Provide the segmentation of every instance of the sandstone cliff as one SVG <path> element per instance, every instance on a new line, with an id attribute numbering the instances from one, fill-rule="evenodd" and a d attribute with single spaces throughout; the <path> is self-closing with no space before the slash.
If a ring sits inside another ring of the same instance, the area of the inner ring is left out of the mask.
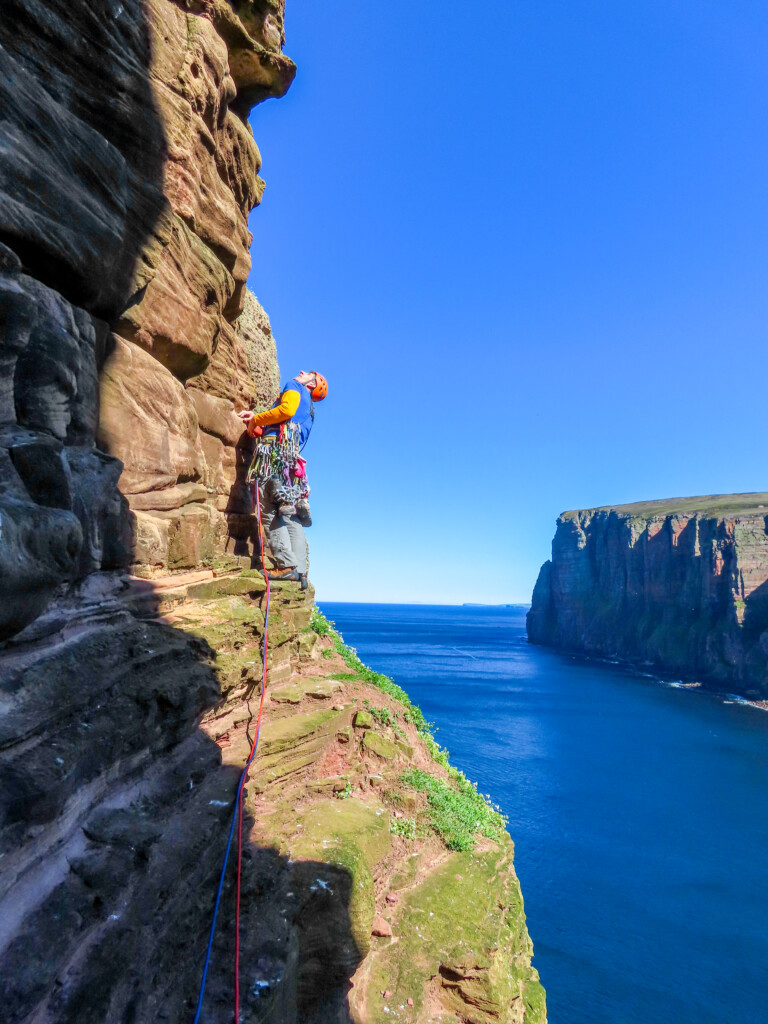
<path id="1" fill-rule="evenodd" d="M 253 104 L 285 93 L 296 69 L 283 53 L 283 0 L 5 0 L 0 21 L 0 879 L 0 972 L 4 1022 L 176 1022 L 192 1018 L 237 779 L 244 760 L 261 683 L 265 598 L 257 531 L 243 479 L 252 452 L 235 410 L 273 400 L 279 379 L 269 319 L 245 286 L 250 267 L 249 211 L 261 200 L 260 157 L 247 117 Z M 374 687 L 362 666 L 345 664 L 336 641 L 311 629 L 312 594 L 287 583 L 273 588 L 265 726 L 246 806 L 242 941 L 243 1020 L 280 1023 L 400 1020 L 544 1021 L 544 1010 L 506 834 L 476 835 L 462 853 L 435 828 L 424 778 L 458 793 L 463 784 L 422 730 L 406 697 Z M 232 1020 L 232 876 L 225 888 L 203 1020 Z"/>
<path id="2" fill-rule="evenodd" d="M 761 699 L 768 695 L 768 494 L 757 493 L 667 500 L 563 513 L 558 520 L 551 560 L 544 564 L 537 581 L 528 618 L 529 640 L 573 651 L 653 665 L 659 671 Z"/>
<path id="3" fill-rule="evenodd" d="M 269 327 L 245 308 L 250 259 L 247 214 L 261 200 L 260 155 L 246 117 L 253 103 L 286 92 L 296 68 L 282 53 L 282 4 L 277 0 L 231 3 L 221 0 L 78 0 L 7 0 L 0 25 L 0 254 L 0 315 L 3 328 L 0 442 L 2 531 L 0 561 L 7 600 L 0 611 L 0 639 L 34 618 L 61 587 L 96 571 L 137 564 L 145 573 L 193 566 L 223 551 L 254 552 L 248 504 L 237 473 L 240 426 L 233 410 L 274 398 L 276 372 L 252 373 L 254 360 L 269 354 Z"/>

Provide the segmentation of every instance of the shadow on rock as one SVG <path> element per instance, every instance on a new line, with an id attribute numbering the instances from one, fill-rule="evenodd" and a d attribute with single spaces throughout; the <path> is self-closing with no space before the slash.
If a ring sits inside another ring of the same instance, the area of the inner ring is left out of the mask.
<path id="1" fill-rule="evenodd" d="M 94 447 L 98 413 L 98 375 L 109 345 L 109 326 L 129 301 L 135 268 L 144 244 L 165 207 L 163 176 L 168 147 L 150 83 L 150 46 L 141 0 L 93 0 L 89 2 L 6 0 L 0 22 L 0 180 L 0 379 L 0 570 L 5 598 L 0 609 L 0 641 L 39 615 L 60 586 L 96 571 L 127 563 L 130 557 L 127 506 L 116 488 L 122 465 Z"/>
<path id="2" fill-rule="evenodd" d="M 0 722 L 0 976 L 3 980 L 5 1021 L 20 1024 L 31 1016 L 51 1022 L 183 1020 L 193 1016 L 242 760 L 222 764 L 222 750 L 198 725 L 201 713 L 221 702 L 217 652 L 207 643 L 157 619 L 159 603 L 151 584 L 102 574 L 90 577 L 68 601 L 60 601 L 0 653 L 4 713 Z M 351 922 L 352 877 L 343 865 L 296 861 L 246 841 L 243 857 L 241 972 L 243 1019 L 274 1022 L 349 1021 L 346 999 L 350 977 L 362 958 Z M 235 850 L 233 846 L 220 912 L 205 1002 L 205 1021 L 231 1022 L 233 990 Z M 253 819 L 252 799 L 245 797 L 243 834 L 248 837 Z M 258 695 L 237 705 L 240 718 L 256 711 Z M 252 738 L 253 720 L 245 718 L 240 743 Z"/>

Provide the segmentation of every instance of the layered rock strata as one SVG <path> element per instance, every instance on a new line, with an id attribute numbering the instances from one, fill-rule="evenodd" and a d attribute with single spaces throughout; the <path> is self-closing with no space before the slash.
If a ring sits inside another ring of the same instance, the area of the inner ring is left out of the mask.
<path id="1" fill-rule="evenodd" d="M 272 401 L 277 377 L 269 329 L 245 291 L 250 267 L 248 213 L 261 200 L 260 157 L 247 117 L 252 104 L 287 91 L 295 66 L 282 53 L 282 3 L 277 0 L 231 3 L 226 0 L 7 0 L 0 23 L 0 307 L 2 382 L 0 393 L 0 567 L 7 601 L 0 610 L 0 640 L 33 619 L 61 588 L 96 571 L 136 564 L 144 574 L 191 567 L 223 551 L 254 552 L 248 504 L 237 464 L 248 460 L 235 410 Z"/>
<path id="2" fill-rule="evenodd" d="M 3 703 L 0 728 L 0 970 L 4 1022 L 179 1021 L 192 1018 L 239 769 L 222 756 L 226 730 L 200 723 L 201 715 L 231 717 L 243 731 L 251 717 L 261 675 L 260 647 L 264 620 L 264 583 L 259 573 L 233 566 L 227 571 L 203 570 L 150 582 L 114 573 L 89 575 L 0 652 Z M 313 649 L 316 638 L 307 631 L 312 598 L 293 585 L 275 586 L 272 595 L 270 678 L 277 686 Z M 280 912 L 268 896 L 258 901 L 267 930 Z M 231 959 L 228 948 L 213 974 L 231 986 Z M 250 844 L 246 857 L 266 866 L 274 859 Z M 206 1020 L 232 1020 L 229 1014 L 211 1012 Z M 244 950 L 257 940 L 244 935 Z M 231 922 L 231 899 L 224 911 Z M 190 628 L 178 627 L 185 615 Z"/>
<path id="3" fill-rule="evenodd" d="M 260 157 L 246 116 L 256 102 L 285 93 L 296 69 L 283 54 L 283 0 L 5 0 L 0 21 L 0 846 L 0 974 L 3 1021 L 64 1024 L 192 1020 L 237 781 L 252 737 L 261 681 L 266 601 L 254 520 L 243 478 L 251 453 L 235 410 L 272 401 L 279 381 L 269 319 L 245 286 L 250 266 L 248 213 L 261 200 Z M 508 838 L 480 841 L 472 854 L 455 854 L 428 829 L 424 795 L 405 792 L 401 774 L 411 764 L 452 780 L 411 725 L 363 727 L 360 703 L 384 705 L 392 721 L 403 711 L 352 675 L 309 626 L 313 595 L 287 583 L 272 589 L 264 739 L 245 805 L 241 945 L 243 1019 L 273 1024 L 385 1020 L 388 1009 L 405 1020 L 544 1021 L 543 993 L 537 983 Z M 203 1020 L 232 1020 L 233 889 L 231 873 L 225 885 Z M 394 825 L 404 806 L 420 832 L 409 840 Z"/>
<path id="4" fill-rule="evenodd" d="M 768 697 L 768 493 L 676 499 L 564 513 L 559 517 L 550 560 L 541 568 L 528 617 L 529 640 L 576 652 L 611 657 L 652 666 L 659 671 L 756 698 Z"/>
<path id="5" fill-rule="evenodd" d="M 259 700 L 266 589 L 260 573 L 234 566 L 147 580 L 115 574 L 93 574 L 2 651 L 4 710 L 0 723 L 0 973 L 4 1022 L 181 1021 L 193 1017 L 238 777 L 252 742 Z M 313 593 L 280 583 L 272 587 L 267 695 L 259 748 L 245 793 L 241 936 L 242 1019 L 270 1024 L 374 1024 L 391 1019 L 482 1024 L 544 1024 L 546 1015 L 508 836 L 474 838 L 474 848 L 455 853 L 431 827 L 427 794 L 408 786 L 406 772 L 413 768 L 453 786 L 452 775 L 420 736 L 406 707 L 356 675 L 309 626 Z M 202 1019 L 223 1024 L 232 1020 L 234 861 L 224 888 Z"/>

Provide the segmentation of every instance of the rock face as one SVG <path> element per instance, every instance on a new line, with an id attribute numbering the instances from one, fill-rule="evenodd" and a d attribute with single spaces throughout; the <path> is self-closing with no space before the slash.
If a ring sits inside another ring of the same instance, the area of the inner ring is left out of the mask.
<path id="1" fill-rule="evenodd" d="M 248 213 L 261 200 L 260 155 L 246 118 L 253 103 L 286 92 L 296 68 L 282 53 L 282 3 L 173 0 L 7 0 L 0 25 L 0 301 L 2 381 L 0 388 L 0 518 L 0 568 L 8 601 L 0 612 L 0 640 L 33 619 L 61 588 L 97 570 L 133 565 L 144 574 L 191 566 L 222 551 L 253 552 L 253 536 L 243 518 L 251 511 L 236 468 L 249 458 L 233 410 L 273 401 L 278 373 L 267 319 L 245 287 L 250 267 Z M 221 399 L 215 417 L 200 419 L 197 392 Z M 246 305 L 244 330 L 237 326 Z"/>
<path id="2" fill-rule="evenodd" d="M 258 572 L 233 570 L 216 576 L 211 570 L 169 577 L 161 584 L 113 574 L 92 574 L 2 652 L 3 713 L 0 719 L 0 964 L 4 1021 L 90 1022 L 180 1020 L 192 1016 L 239 768 L 222 756 L 227 721 L 235 722 L 243 735 L 256 702 L 248 702 L 261 677 L 264 583 Z M 312 592 L 302 595 L 294 584 L 273 587 L 270 678 L 277 686 L 312 651 L 317 638 L 307 632 Z M 221 934 L 226 949 L 214 972 L 213 986 L 231 984 L 230 927 Z M 278 858 L 249 846 L 261 877 Z M 265 921 L 279 918 L 279 908 L 261 900 Z M 208 708 L 212 721 L 200 729 L 200 713 Z M 207 1020 L 231 1020 L 230 1015 L 211 1013 Z"/>
<path id="3" fill-rule="evenodd" d="M 250 267 L 248 213 L 261 200 L 260 157 L 246 117 L 253 104 L 285 93 L 296 69 L 283 54 L 283 0 L 4 0 L 0 22 L 0 883 L 0 1017 L 9 1024 L 133 1023 L 192 1020 L 238 779 L 250 746 L 261 689 L 267 598 L 257 550 L 257 530 L 244 480 L 252 449 L 235 411 L 272 402 L 280 380 L 269 319 L 245 286 Z M 447 1020 L 543 1024 L 544 1010 L 506 834 L 480 838 L 473 853 L 456 852 L 432 832 L 424 793 L 407 791 L 400 774 L 416 765 L 452 786 L 455 778 L 393 701 L 366 686 L 310 627 L 313 594 L 284 583 L 271 589 L 264 735 L 245 804 L 241 931 L 242 1019 L 275 1024 L 361 1023 L 386 1019 L 380 983 L 416 1023 L 438 1011 Z M 203 1020 L 232 1021 L 233 873 L 224 886 Z M 368 730 L 353 725 L 358 703 L 388 707 L 388 725 L 372 716 Z"/>
<path id="4" fill-rule="evenodd" d="M 260 572 L 235 567 L 144 580 L 115 573 L 93 573 L 7 645 L 1 655 L 3 708 L 0 724 L 0 973 L 3 987 L 3 1020 L 15 1024 L 32 1019 L 50 1024 L 193 1019 L 238 776 L 250 750 L 258 707 L 266 588 Z M 436 831 L 424 780 L 456 790 L 456 776 L 416 728 L 413 709 L 350 672 L 329 642 L 309 628 L 313 595 L 290 583 L 272 586 L 266 702 L 258 752 L 250 773 L 244 805 L 241 919 L 241 1019 L 274 1024 L 383 1024 L 394 1010 L 411 1024 L 436 1018 L 480 1024 L 545 1024 L 546 1016 L 508 837 L 499 825 L 491 838 L 465 824 L 474 819 L 459 807 L 453 833 L 446 832 L 444 807 Z M 234 874 L 232 863 L 222 899 L 202 1019 L 222 1024 L 232 1021 Z"/>
<path id="5" fill-rule="evenodd" d="M 529 640 L 572 651 L 652 664 L 658 670 L 757 698 L 768 697 L 768 494 L 758 493 L 668 500 L 564 513 L 558 520 L 550 562 L 545 563 L 538 578 L 528 618 Z"/>

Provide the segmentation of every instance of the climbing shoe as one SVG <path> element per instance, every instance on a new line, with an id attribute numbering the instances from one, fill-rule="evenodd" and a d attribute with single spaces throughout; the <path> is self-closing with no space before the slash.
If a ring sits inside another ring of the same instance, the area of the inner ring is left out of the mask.
<path id="1" fill-rule="evenodd" d="M 297 511 L 296 505 L 284 503 L 277 506 L 277 511 L 278 515 L 283 516 L 287 516 L 296 515 Z"/>
<path id="2" fill-rule="evenodd" d="M 300 574 L 300 588 L 302 592 L 308 589 L 308 578 L 307 574 Z"/>
<path id="3" fill-rule="evenodd" d="M 301 575 L 295 567 L 286 567 L 284 568 L 276 568 L 270 571 L 266 572 L 266 578 L 271 581 L 279 582 L 288 581 L 301 581 Z"/>
<path id="4" fill-rule="evenodd" d="M 307 499 L 299 499 L 296 504 L 296 514 L 300 524 L 305 527 L 308 527 L 312 525 L 312 520 L 309 503 Z"/>

